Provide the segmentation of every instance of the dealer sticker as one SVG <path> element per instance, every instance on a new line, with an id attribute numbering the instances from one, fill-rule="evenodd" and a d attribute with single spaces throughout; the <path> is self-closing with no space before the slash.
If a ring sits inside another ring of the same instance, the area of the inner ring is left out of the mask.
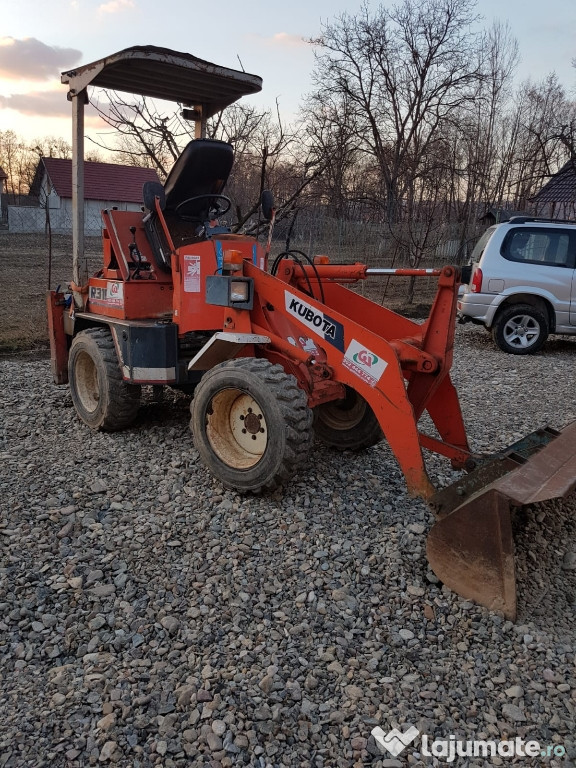
<path id="1" fill-rule="evenodd" d="M 107 306 L 124 307 L 124 294 L 122 282 L 108 282 L 107 286 L 90 286 L 89 293 L 89 298 L 92 303 Z"/>
<path id="2" fill-rule="evenodd" d="M 388 363 L 356 340 L 352 339 L 344 355 L 343 362 L 343 366 L 349 370 L 372 387 L 375 386 L 382 376 L 388 364 Z"/>
<path id="3" fill-rule="evenodd" d="M 344 348 L 344 330 L 342 324 L 337 321 L 296 296 L 285 290 L 285 304 L 287 312 L 295 317 L 297 320 L 323 339 L 342 351 Z"/>

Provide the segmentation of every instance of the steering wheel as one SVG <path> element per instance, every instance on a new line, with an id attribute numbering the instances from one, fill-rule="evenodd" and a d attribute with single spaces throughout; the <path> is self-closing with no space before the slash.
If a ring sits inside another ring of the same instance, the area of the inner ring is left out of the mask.
<path id="1" fill-rule="evenodd" d="M 203 195 L 199 195 L 188 198 L 179 203 L 175 208 L 175 213 L 183 218 L 187 217 L 185 213 L 182 213 L 182 209 L 186 206 L 199 201 L 218 201 L 222 203 L 223 207 L 216 206 L 217 210 L 217 215 L 219 216 L 227 212 L 231 206 L 231 200 L 226 196 L 218 194 L 205 194 Z M 198 216 L 194 217 L 190 216 L 191 220 L 201 220 Z"/>

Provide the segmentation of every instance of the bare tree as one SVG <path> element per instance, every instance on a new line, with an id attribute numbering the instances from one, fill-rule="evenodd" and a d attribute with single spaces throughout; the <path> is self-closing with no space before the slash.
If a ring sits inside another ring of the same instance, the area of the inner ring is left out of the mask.
<path id="1" fill-rule="evenodd" d="M 72 151 L 71 145 L 60 137 L 48 136 L 35 139 L 30 142 L 26 142 L 13 131 L 0 131 L 0 165 L 5 171 L 8 177 L 7 192 L 14 197 L 18 195 L 25 195 L 29 193 L 39 161 L 41 157 L 70 158 Z"/>
<path id="2" fill-rule="evenodd" d="M 127 100 L 124 96 L 116 92 L 104 91 L 95 99 L 90 99 L 103 121 L 113 129 L 111 134 L 99 140 L 91 139 L 97 146 L 107 151 L 116 153 L 119 160 L 122 164 L 154 168 L 160 177 L 164 178 L 179 155 L 183 145 L 192 138 L 193 130 L 170 105 L 170 111 L 163 111 L 164 104 L 145 97 Z"/>
<path id="3" fill-rule="evenodd" d="M 277 218 L 281 218 L 293 209 L 295 202 L 317 174 L 317 163 L 295 147 L 296 139 L 292 129 L 283 125 L 278 104 L 274 112 L 270 110 L 258 111 L 252 106 L 237 102 L 207 121 L 207 137 L 231 142 L 235 150 L 235 164 L 227 186 L 227 194 L 233 199 L 236 218 L 234 228 L 251 227 L 251 222 L 258 210 L 261 192 L 266 187 L 276 188 L 279 179 L 290 178 L 292 183 L 285 186 L 278 202 Z M 194 127 L 177 111 L 164 112 L 161 105 L 145 97 L 130 103 L 116 93 L 106 93 L 108 103 L 95 103 L 101 116 L 114 130 L 113 135 L 98 145 L 117 153 L 122 162 L 153 167 L 164 180 L 187 142 L 194 138 Z"/>
<path id="4" fill-rule="evenodd" d="M 11 196 L 14 201 L 16 195 L 28 193 L 27 173 L 28 153 L 26 145 L 20 137 L 12 130 L 0 131 L 0 165 L 7 175 L 6 188 L 7 194 Z"/>
<path id="5" fill-rule="evenodd" d="M 473 98 L 459 107 L 451 116 L 450 121 L 441 128 L 445 139 L 444 157 L 448 179 L 444 204 L 444 219 L 456 223 L 451 233 L 458 242 L 457 259 L 464 260 L 477 233 L 480 213 L 489 208 L 503 204 L 505 186 L 510 170 L 509 158 L 510 146 L 516 147 L 516 127 L 514 111 L 508 109 L 512 99 L 512 80 L 518 59 L 518 46 L 508 26 L 496 22 L 486 31 L 482 32 L 475 54 L 480 74 L 474 85 Z"/>
<path id="6" fill-rule="evenodd" d="M 319 89 L 308 97 L 302 110 L 301 132 L 305 136 L 312 155 L 323 169 L 322 174 L 315 186 L 318 201 L 328 207 L 335 217 L 345 217 L 350 215 L 353 202 L 359 195 L 363 197 L 366 193 L 365 185 L 361 185 L 361 191 L 356 187 L 357 171 L 365 156 L 358 150 L 353 106 L 346 93 L 335 95 L 323 89 Z"/>
<path id="7" fill-rule="evenodd" d="M 232 143 L 235 151 L 235 162 L 227 187 L 229 195 L 234 199 L 238 227 L 243 227 L 257 212 L 262 191 L 267 187 L 272 187 L 277 195 L 281 194 L 277 179 L 278 171 L 291 162 L 291 149 L 295 138 L 292 130 L 284 125 L 278 105 L 274 113 L 268 110 L 259 112 L 250 106 L 236 103 L 210 120 L 207 127 L 209 136 Z M 286 211 L 280 210 L 280 216 Z"/>
<path id="8" fill-rule="evenodd" d="M 470 30 L 475 19 L 472 0 L 405 0 L 402 4 L 391 9 L 381 7 L 373 14 L 366 4 L 358 15 L 342 14 L 334 23 L 325 25 L 322 37 L 311 42 L 318 46 L 315 75 L 316 92 L 328 94 L 351 118 L 358 150 L 369 155 L 376 161 L 380 176 L 381 192 L 388 222 L 393 223 L 401 216 L 401 202 L 425 157 L 431 150 L 442 126 L 472 95 L 472 87 L 481 75 L 480 67 L 474 65 L 475 35 Z"/>
<path id="9" fill-rule="evenodd" d="M 476 115 L 477 127 L 477 153 L 475 167 L 476 172 L 475 185 L 478 189 L 478 198 L 487 205 L 500 205 L 508 165 L 501 162 L 500 145 L 503 113 L 511 96 L 513 76 L 519 60 L 518 45 L 508 26 L 496 21 L 489 30 L 483 34 L 480 49 L 482 53 L 483 76 L 479 82 L 479 93 L 475 100 L 478 108 Z"/>
<path id="10" fill-rule="evenodd" d="M 529 200 L 542 185 L 543 181 L 558 170 L 569 157 L 569 152 L 561 136 L 562 126 L 569 124 L 574 113 L 574 104 L 566 98 L 566 93 L 553 72 L 538 84 L 526 83 L 520 87 L 517 98 L 518 122 L 518 140 L 515 155 L 511 158 L 512 172 L 509 183 L 508 196 L 518 208 L 523 208 L 528 205 Z"/>

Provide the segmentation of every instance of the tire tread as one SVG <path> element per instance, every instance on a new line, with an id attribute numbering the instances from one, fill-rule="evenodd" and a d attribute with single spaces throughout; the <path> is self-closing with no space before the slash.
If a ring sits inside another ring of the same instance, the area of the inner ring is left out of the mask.
<path id="1" fill-rule="evenodd" d="M 204 375 L 197 390 L 209 385 L 212 378 L 219 375 L 222 370 L 232 373 L 236 370 L 255 374 L 272 393 L 275 399 L 280 405 L 284 422 L 286 439 L 282 459 L 273 476 L 266 481 L 248 490 L 254 493 L 272 491 L 287 481 L 305 466 L 314 439 L 312 410 L 308 406 L 307 395 L 298 385 L 296 378 L 291 374 L 287 374 L 281 365 L 271 363 L 263 358 L 236 358 L 216 365 Z M 237 487 L 218 474 L 222 483 L 231 488 Z M 190 406 L 194 414 L 194 400 Z"/>
<path id="2" fill-rule="evenodd" d="M 533 354 L 539 351 L 545 343 L 549 334 L 549 320 L 544 311 L 538 307 L 530 304 L 512 304 L 503 307 L 497 316 L 492 328 L 492 333 L 493 339 L 497 346 L 503 351 L 510 354 L 523 355 Z M 517 314 L 528 314 L 534 317 L 540 325 L 541 329 L 541 333 L 537 341 L 528 348 L 518 347 L 514 347 L 506 342 L 503 332 L 505 324 L 510 318 Z"/>
<path id="3" fill-rule="evenodd" d="M 108 401 L 106 410 L 96 428 L 103 431 L 119 431 L 131 425 L 134 421 L 139 410 L 141 389 L 140 385 L 129 384 L 123 380 L 112 335 L 108 328 L 94 327 L 81 332 L 74 338 L 81 340 L 88 339 L 96 345 L 106 372 L 106 378 L 108 386 Z M 73 371 L 69 372 L 73 377 Z"/>

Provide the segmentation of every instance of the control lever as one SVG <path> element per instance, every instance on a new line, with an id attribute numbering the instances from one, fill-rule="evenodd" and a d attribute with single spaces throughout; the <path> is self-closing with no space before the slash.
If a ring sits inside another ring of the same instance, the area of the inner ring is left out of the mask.
<path id="1" fill-rule="evenodd" d="M 130 226 L 130 231 L 134 240 L 129 244 L 129 251 L 132 262 L 137 260 L 138 264 L 132 276 L 132 279 L 141 279 L 140 271 L 142 267 L 142 255 L 139 249 L 137 244 L 135 235 L 136 231 L 136 226 Z"/>

